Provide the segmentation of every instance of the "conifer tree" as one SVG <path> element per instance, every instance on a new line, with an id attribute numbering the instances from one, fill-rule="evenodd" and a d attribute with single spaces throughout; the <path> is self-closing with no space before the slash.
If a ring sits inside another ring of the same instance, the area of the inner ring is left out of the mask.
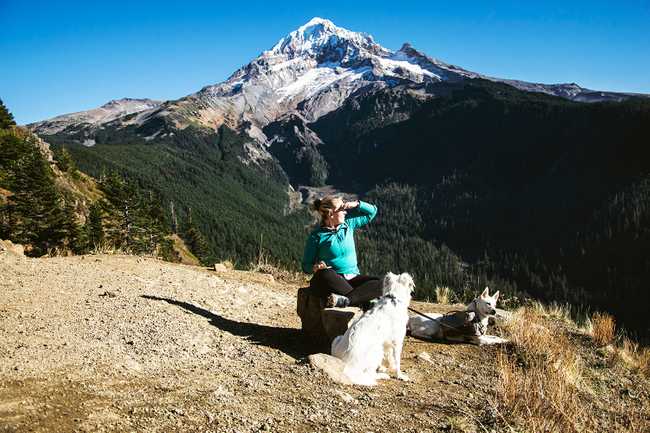
<path id="1" fill-rule="evenodd" d="M 87 243 L 85 239 L 85 233 L 78 221 L 75 205 L 70 197 L 64 200 L 63 213 L 65 214 L 63 228 L 65 235 L 65 245 L 68 250 L 76 254 L 80 254 L 83 253 L 84 248 Z"/>
<path id="2" fill-rule="evenodd" d="M 102 223 L 102 208 L 100 202 L 94 202 L 89 209 L 89 214 L 84 228 L 86 239 L 86 248 L 91 250 L 100 246 L 104 241 L 104 233 Z"/>
<path id="3" fill-rule="evenodd" d="M 10 186 L 13 193 L 11 200 L 7 206 L 7 211 L 13 220 L 12 236 L 13 240 L 31 247 L 33 255 L 41 255 L 56 247 L 62 247 L 66 236 L 66 216 L 63 209 L 62 197 L 55 187 L 52 170 L 35 143 L 33 138 L 29 137 L 24 140 L 32 145 L 24 147 L 24 151 L 13 164 L 13 178 Z"/>
<path id="4" fill-rule="evenodd" d="M 15 126 L 16 124 L 12 115 L 0 99 L 0 129 L 6 129 L 11 126 Z"/>
<path id="5" fill-rule="evenodd" d="M 79 172 L 76 164 L 72 156 L 68 150 L 64 146 L 60 149 L 54 151 L 54 155 L 56 163 L 60 170 L 67 173 L 77 180 L 79 177 Z"/>
<path id="6" fill-rule="evenodd" d="M 192 219 L 192 211 L 190 207 L 188 210 L 188 219 L 183 236 L 187 246 L 194 255 L 203 263 L 207 261 L 209 253 L 209 247 L 207 241 L 199 229 L 197 228 Z"/>

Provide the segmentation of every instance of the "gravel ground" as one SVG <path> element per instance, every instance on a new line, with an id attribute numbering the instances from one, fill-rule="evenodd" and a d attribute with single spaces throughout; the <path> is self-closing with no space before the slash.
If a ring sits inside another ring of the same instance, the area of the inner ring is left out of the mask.
<path id="1" fill-rule="evenodd" d="M 495 358 L 497 348 L 431 343 L 407 337 L 402 364 L 412 382 L 388 380 L 373 388 L 338 385 L 310 366 L 305 357 L 315 350 L 301 335 L 294 305 L 297 286 L 273 280 L 270 275 L 232 270 L 217 272 L 199 267 L 175 264 L 144 257 L 105 255 L 31 259 L 3 252 L 0 261 L 0 431 L 97 432 L 124 431 L 168 432 L 173 431 L 228 432 L 276 431 L 281 432 L 383 432 L 482 431 L 501 430 L 494 410 Z M 415 303 L 415 307 L 438 312 L 451 307 Z"/>

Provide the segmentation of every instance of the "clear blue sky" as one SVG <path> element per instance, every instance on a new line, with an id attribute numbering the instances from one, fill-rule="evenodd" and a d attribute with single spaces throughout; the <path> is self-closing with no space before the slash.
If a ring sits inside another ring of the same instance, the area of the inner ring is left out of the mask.
<path id="1" fill-rule="evenodd" d="M 630 0 L 608 1 L 593 0 L 533 1 L 467 1 L 460 2 L 332 1 L 323 2 L 201 1 L 54 1 L 0 0 L 0 96 L 20 124 L 99 106 L 111 99 L 126 97 L 161 99 L 175 99 L 224 80 L 235 70 L 275 44 L 279 39 L 315 16 L 326 18 L 347 29 L 369 33 L 383 46 L 395 50 L 405 41 L 429 55 L 476 72 L 498 77 L 548 83 L 573 82 L 592 89 L 650 93 L 650 1 Z"/>

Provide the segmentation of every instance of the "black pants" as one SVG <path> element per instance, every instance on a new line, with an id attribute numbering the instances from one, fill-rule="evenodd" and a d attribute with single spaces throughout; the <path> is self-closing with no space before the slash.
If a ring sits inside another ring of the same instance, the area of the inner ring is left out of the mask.
<path id="1" fill-rule="evenodd" d="M 347 281 L 343 276 L 338 274 L 331 269 L 324 269 L 315 273 L 310 282 L 310 287 L 313 292 L 323 299 L 332 293 L 346 296 L 350 301 L 350 305 L 363 307 L 367 305 L 370 300 L 381 297 L 383 293 L 381 281 L 378 277 L 359 275 Z"/>

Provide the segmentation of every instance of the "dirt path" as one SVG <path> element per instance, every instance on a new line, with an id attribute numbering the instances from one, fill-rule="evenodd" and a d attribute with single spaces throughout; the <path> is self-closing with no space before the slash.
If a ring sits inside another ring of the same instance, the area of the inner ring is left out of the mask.
<path id="1" fill-rule="evenodd" d="M 437 344 L 407 338 L 402 365 L 413 381 L 407 383 L 389 380 L 374 388 L 336 385 L 305 361 L 310 343 L 302 339 L 295 310 L 295 287 L 275 282 L 267 275 L 236 271 L 219 272 L 132 256 L 86 256 L 32 259 L 0 253 L 0 431 L 123 431 L 306 432 L 321 431 L 364 432 L 480 431 L 489 430 L 497 421 L 492 410 L 495 348 Z"/>

